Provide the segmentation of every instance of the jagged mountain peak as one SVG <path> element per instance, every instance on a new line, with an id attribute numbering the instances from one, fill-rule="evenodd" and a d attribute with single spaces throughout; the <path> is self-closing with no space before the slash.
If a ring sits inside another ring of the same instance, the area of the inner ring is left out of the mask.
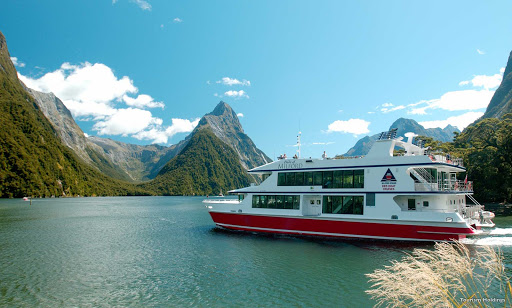
<path id="1" fill-rule="evenodd" d="M 229 104 L 223 101 L 220 101 L 215 108 L 209 115 L 222 116 L 226 116 L 237 117 L 236 114 Z"/>
<path id="2" fill-rule="evenodd" d="M 232 131 L 238 133 L 243 133 L 244 131 L 235 112 L 231 107 L 231 106 L 223 101 L 220 101 L 219 103 L 212 112 L 205 115 L 200 121 L 198 125 L 199 128 L 207 124 L 213 129 L 215 134 L 222 139 L 218 134 L 222 134 L 221 131 Z"/>

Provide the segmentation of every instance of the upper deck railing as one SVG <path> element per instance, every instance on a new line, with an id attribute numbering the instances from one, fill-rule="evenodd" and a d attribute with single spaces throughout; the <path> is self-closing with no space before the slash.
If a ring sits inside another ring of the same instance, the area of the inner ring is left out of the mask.
<path id="1" fill-rule="evenodd" d="M 445 181 L 437 183 L 415 183 L 415 191 L 436 191 L 457 192 L 473 192 L 473 181 L 464 181 L 458 180 L 456 181 Z"/>

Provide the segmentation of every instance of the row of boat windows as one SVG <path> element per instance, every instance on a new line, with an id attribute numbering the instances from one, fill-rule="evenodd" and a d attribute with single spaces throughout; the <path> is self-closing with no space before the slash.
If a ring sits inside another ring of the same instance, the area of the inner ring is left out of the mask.
<path id="1" fill-rule="evenodd" d="M 331 214 L 350 214 L 363 215 L 363 210 L 364 196 L 323 196 L 323 208 L 321 212 Z"/>
<path id="2" fill-rule="evenodd" d="M 300 207 L 300 195 L 253 195 L 252 204 L 252 208 L 263 208 L 286 209 L 293 209 L 298 210 Z"/>
<path id="3" fill-rule="evenodd" d="M 320 185 L 324 188 L 364 188 L 364 169 L 359 169 L 357 170 L 320 171 L 310 172 L 278 172 L 278 186 L 307 186 Z"/>

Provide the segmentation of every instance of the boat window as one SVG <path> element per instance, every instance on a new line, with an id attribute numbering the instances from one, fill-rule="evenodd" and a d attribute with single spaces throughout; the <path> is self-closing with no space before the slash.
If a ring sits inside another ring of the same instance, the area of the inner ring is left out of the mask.
<path id="1" fill-rule="evenodd" d="M 297 172 L 295 175 L 295 186 L 303 186 L 304 184 L 304 172 Z"/>
<path id="2" fill-rule="evenodd" d="M 275 196 L 268 196 L 267 200 L 268 208 L 276 208 L 276 201 Z"/>
<path id="3" fill-rule="evenodd" d="M 366 195 L 366 206 L 375 206 L 375 193 L 369 193 L 367 194 Z"/>
<path id="4" fill-rule="evenodd" d="M 286 186 L 293 186 L 295 183 L 295 173 L 291 172 L 287 173 L 286 174 Z"/>
<path id="5" fill-rule="evenodd" d="M 259 196 L 253 196 L 252 202 L 252 206 L 253 208 L 257 208 L 261 207 L 259 205 Z"/>
<path id="6" fill-rule="evenodd" d="M 363 206 L 364 196 L 324 196 L 323 201 L 322 212 L 325 214 L 350 214 L 363 215 Z"/>
<path id="7" fill-rule="evenodd" d="M 408 199 L 408 210 L 416 210 L 416 208 L 415 199 Z"/>
<path id="8" fill-rule="evenodd" d="M 322 182 L 323 174 L 320 170 L 319 172 L 313 172 L 314 181 L 314 185 L 322 185 Z"/>
<path id="9" fill-rule="evenodd" d="M 300 195 L 253 195 L 252 204 L 252 208 L 259 208 L 280 209 L 300 209 Z"/>
<path id="10" fill-rule="evenodd" d="M 353 182 L 353 174 L 354 174 L 353 170 L 344 170 L 343 173 L 343 188 L 352 188 L 354 187 Z"/>
<path id="11" fill-rule="evenodd" d="M 354 188 L 364 188 L 364 169 L 359 169 L 361 170 L 354 170 Z"/>
<path id="12" fill-rule="evenodd" d="M 294 209 L 298 210 L 300 207 L 300 196 L 298 195 L 294 195 L 293 198 L 293 209 Z"/>
<path id="13" fill-rule="evenodd" d="M 278 173 L 278 186 L 285 186 L 286 182 L 286 174 L 284 173 Z"/>
<path id="14" fill-rule="evenodd" d="M 353 203 L 354 199 L 353 196 L 343 196 L 343 202 L 341 212 L 343 214 L 353 214 Z"/>
<path id="15" fill-rule="evenodd" d="M 268 207 L 267 202 L 267 196 L 263 196 L 265 195 L 261 196 L 260 197 L 260 204 L 261 208 L 266 208 Z"/>
<path id="16" fill-rule="evenodd" d="M 423 205 L 424 207 L 428 207 L 429 205 L 429 201 L 423 201 Z"/>
<path id="17" fill-rule="evenodd" d="M 354 196 L 354 203 L 353 214 L 357 214 L 362 215 L 363 213 L 363 207 L 364 197 L 362 196 Z"/>
<path id="18" fill-rule="evenodd" d="M 287 209 L 293 209 L 293 198 L 294 200 L 293 196 L 285 196 L 285 203 L 284 208 Z"/>
<path id="19" fill-rule="evenodd" d="M 323 188 L 333 188 L 333 172 L 331 171 L 324 171 L 323 174 Z"/>
<path id="20" fill-rule="evenodd" d="M 333 187 L 336 188 L 342 188 L 343 186 L 343 172 L 340 170 L 336 171 L 335 170 L 333 176 L 334 178 L 334 183 Z"/>
<path id="21" fill-rule="evenodd" d="M 280 195 L 274 197 L 276 197 L 276 208 L 280 208 L 278 209 L 284 208 L 284 197 L 286 196 Z"/>
<path id="22" fill-rule="evenodd" d="M 313 173 L 311 172 L 305 172 L 305 183 L 303 183 L 307 186 L 312 186 L 313 184 Z"/>
<path id="23" fill-rule="evenodd" d="M 364 188 L 364 169 L 359 169 L 357 170 L 317 171 L 311 172 L 278 172 L 277 186 L 307 186 L 320 185 L 324 188 Z"/>

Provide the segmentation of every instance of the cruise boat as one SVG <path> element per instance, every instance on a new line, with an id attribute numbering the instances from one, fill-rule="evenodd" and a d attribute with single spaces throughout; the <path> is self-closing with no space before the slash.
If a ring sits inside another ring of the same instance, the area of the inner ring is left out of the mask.
<path id="1" fill-rule="evenodd" d="M 261 175 L 263 180 L 261 184 L 230 191 L 232 195 L 238 195 L 238 199 L 208 199 L 203 201 L 216 225 L 226 229 L 296 235 L 349 238 L 427 241 L 447 241 L 460 240 L 469 236 L 485 234 L 487 229 L 494 227 L 494 213 L 486 211 L 473 197 L 473 185 L 471 181 L 457 179 L 457 174 L 466 172 L 461 159 L 452 159 L 447 155 L 433 154 L 419 142 L 415 142 L 415 134 L 407 133 L 405 138 L 396 138 L 396 129 L 382 134 L 366 156 L 341 159 L 313 159 L 309 158 L 281 159 L 253 169 L 248 172 Z"/>

